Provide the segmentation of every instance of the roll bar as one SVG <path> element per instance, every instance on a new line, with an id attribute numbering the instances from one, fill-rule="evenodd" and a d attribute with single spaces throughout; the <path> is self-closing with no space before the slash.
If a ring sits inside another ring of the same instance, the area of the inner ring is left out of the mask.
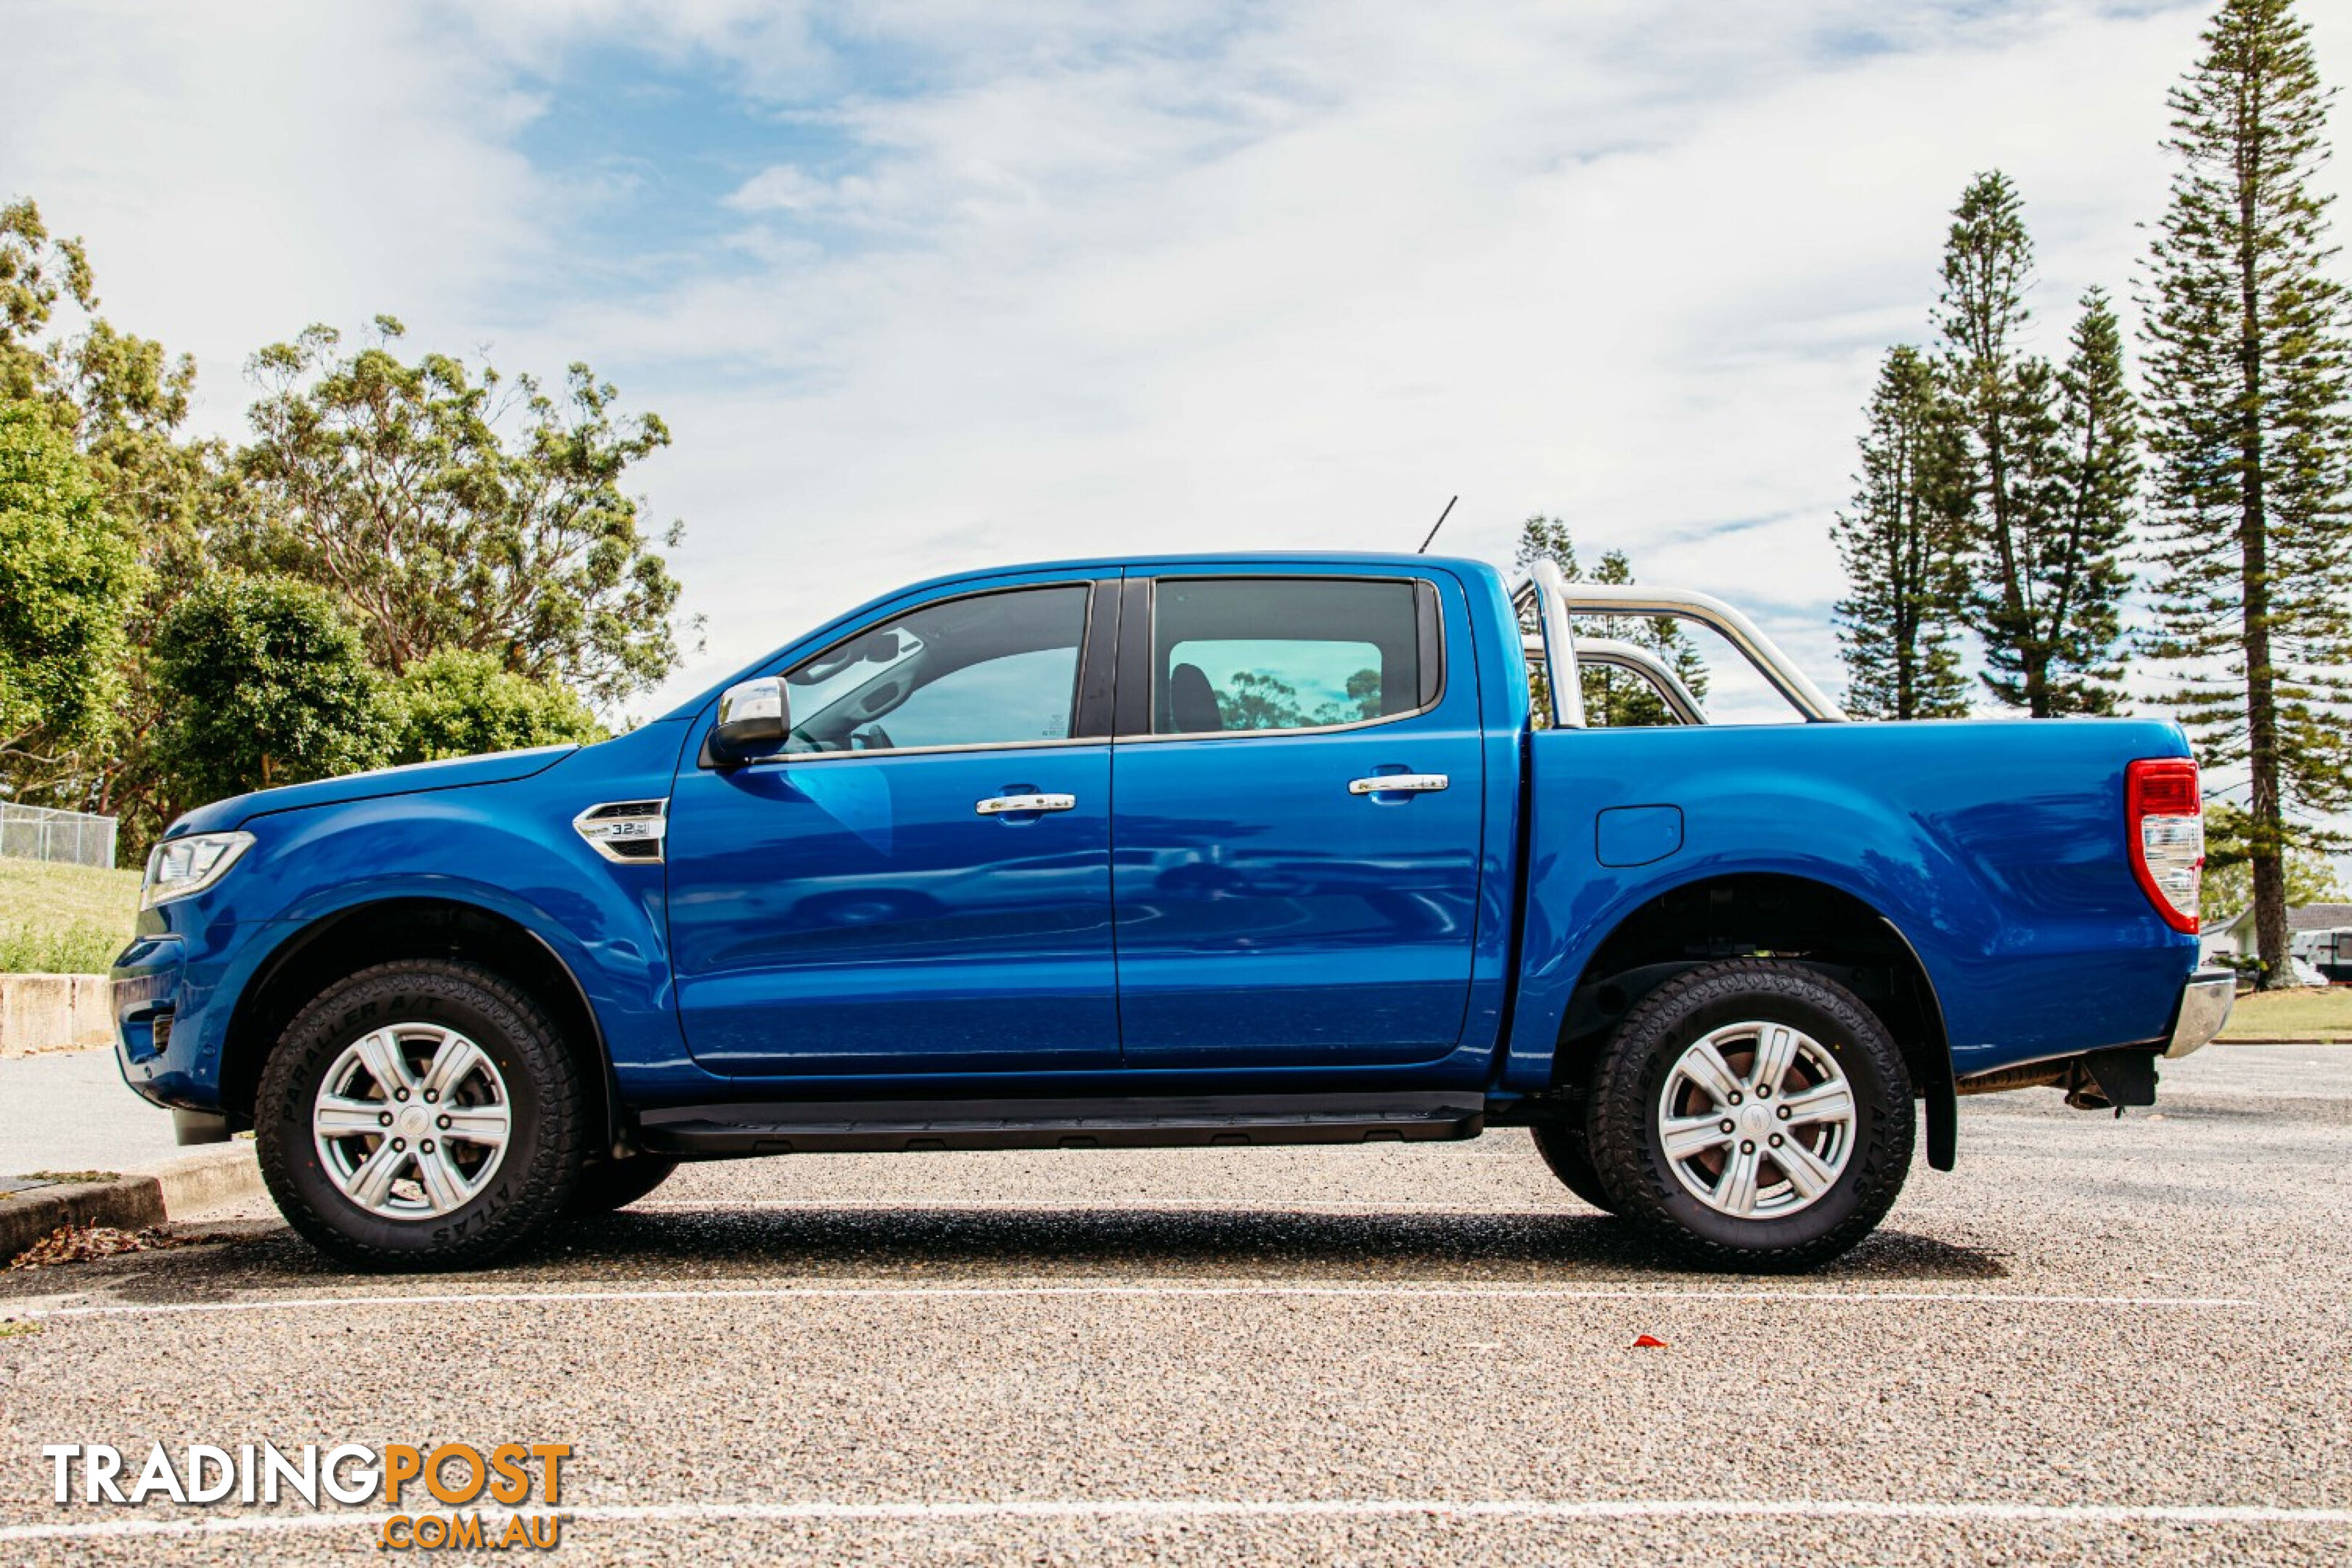
<path id="1" fill-rule="evenodd" d="M 1682 725 L 1701 726 L 1708 721 L 1694 695 L 1670 667 L 1650 651 L 1633 644 L 1612 638 L 1581 638 L 1575 643 L 1579 668 L 1599 666 L 1622 669 L 1643 679 Z M 1531 661 L 1540 664 L 1544 659 L 1544 646 L 1538 636 L 1525 638 L 1525 651 Z"/>
<path id="2" fill-rule="evenodd" d="M 1664 665 L 1633 645 L 1604 638 L 1579 645 L 1572 630 L 1575 615 L 1680 618 L 1711 627 L 1740 652 L 1773 688 L 1811 722 L 1845 721 L 1845 714 L 1739 610 L 1711 595 L 1694 591 L 1566 581 L 1555 563 L 1539 559 L 1512 594 L 1515 609 L 1536 608 L 1542 658 L 1548 668 L 1577 669 L 1584 649 L 1596 649 L 1591 661 L 1625 668 L 1645 677 L 1685 723 L 1704 722 L 1688 691 Z M 1583 727 L 1585 723 L 1580 679 L 1549 679 L 1555 726 Z"/>

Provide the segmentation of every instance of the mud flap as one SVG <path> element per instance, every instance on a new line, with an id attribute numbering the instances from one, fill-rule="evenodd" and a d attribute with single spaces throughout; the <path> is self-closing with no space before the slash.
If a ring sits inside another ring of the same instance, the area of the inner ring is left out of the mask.
<path id="1" fill-rule="evenodd" d="M 1930 1168 L 1939 1172 L 1951 1172 L 1956 1166 L 1958 1124 L 1957 1094 L 1952 1078 L 1948 1072 L 1924 1087 L 1922 1097 L 1927 1130 L 1927 1146 Z"/>
<path id="2" fill-rule="evenodd" d="M 2080 1059 L 2081 1072 L 2067 1092 L 2067 1103 L 2076 1109 L 2094 1110 L 2113 1106 L 2119 1117 L 2126 1107 L 2147 1107 L 2155 1104 L 2158 1078 L 2155 1054 L 2145 1049 L 2107 1049 L 2088 1054 Z"/>

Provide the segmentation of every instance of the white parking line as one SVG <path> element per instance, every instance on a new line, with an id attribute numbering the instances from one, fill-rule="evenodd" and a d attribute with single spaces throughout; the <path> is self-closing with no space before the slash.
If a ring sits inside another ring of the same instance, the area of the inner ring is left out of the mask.
<path id="1" fill-rule="evenodd" d="M 569 1524 L 754 1521 L 803 1522 L 954 1520 L 1035 1521 L 1370 1519 L 1412 1516 L 1528 1521 L 1772 1520 L 2015 1523 L 2044 1525 L 2352 1525 L 2352 1509 L 2221 1505 L 2130 1505 L 1731 1499 L 1474 1500 L 1425 1498 L 1316 1500 L 1044 1500 L 868 1503 L 806 1502 L 588 1506 L 551 1510 Z M 241 1534 L 377 1527 L 396 1515 L 382 1512 L 330 1512 L 0 1526 L 0 1542 Z M 484 1534 L 504 1531 L 509 1516 L 502 1511 L 480 1511 Z"/>
<path id="2" fill-rule="evenodd" d="M 2200 1310 L 2238 1309 L 2257 1305 L 2252 1300 L 2217 1297 L 2057 1295 L 1992 1291 L 1851 1291 L 1483 1286 L 1434 1281 L 1402 1281 L 1391 1284 L 1132 1282 L 1119 1281 L 969 1285 L 818 1285 L 748 1288 L 471 1292 L 461 1294 L 376 1294 L 197 1302 L 130 1303 L 27 1309 L 27 1317 L 51 1318 L 256 1312 L 374 1307 L 417 1307 L 738 1300 L 978 1300 L 1067 1298 L 1279 1298 L 1678 1302 L 1746 1302 L 1867 1307 L 1919 1304 L 1952 1304 Z"/>

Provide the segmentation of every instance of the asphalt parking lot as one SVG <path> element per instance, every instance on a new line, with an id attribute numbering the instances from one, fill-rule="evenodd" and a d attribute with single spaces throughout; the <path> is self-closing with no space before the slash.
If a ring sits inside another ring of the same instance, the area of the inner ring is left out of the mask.
<path id="1" fill-rule="evenodd" d="M 337 1271 L 266 1217 L 225 1218 L 216 1244 L 0 1276 L 0 1311 L 39 1331 L 0 1340 L 0 1562 L 381 1560 L 370 1505 L 348 1510 L 55 1507 L 42 1443 L 216 1442 L 570 1441 L 560 1561 L 920 1562 L 2346 1561 L 2352 1531 L 2352 1047 L 2216 1047 L 2168 1070 L 2162 1104 L 2123 1120 L 2063 1111 L 2051 1090 L 1965 1101 L 1959 1172 L 1919 1171 L 1882 1232 L 1832 1270 L 1798 1279 L 1699 1276 L 1663 1267 L 1555 1184 L 1518 1131 L 1452 1145 L 1338 1150 L 810 1157 L 689 1169 L 632 1211 L 568 1229 L 540 1252 L 477 1276 L 382 1279 Z"/>

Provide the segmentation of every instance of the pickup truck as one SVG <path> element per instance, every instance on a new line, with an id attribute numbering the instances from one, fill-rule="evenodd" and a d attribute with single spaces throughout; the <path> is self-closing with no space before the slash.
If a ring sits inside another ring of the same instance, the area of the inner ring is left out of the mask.
<path id="1" fill-rule="evenodd" d="M 474 757 L 277 788 L 203 806 L 173 823 L 149 858 L 138 934 L 112 970 L 122 1072 L 194 1142 L 252 1128 L 266 1184 L 294 1228 L 341 1258 L 391 1268 L 483 1261 L 557 1220 L 642 1198 L 683 1162 L 798 1152 L 1345 1143 L 1456 1139 L 1519 1125 L 1570 1190 L 1699 1264 L 1748 1270 L 1811 1268 L 1853 1247 L 1888 1213 L 1924 1136 L 1930 1166 L 1952 1168 L 1959 1094 L 2048 1085 L 2084 1110 L 2152 1103 L 2158 1060 L 2201 1047 L 2230 1010 L 2231 975 L 2197 967 L 2202 826 L 2196 766 L 2176 726 L 2148 720 L 1876 724 L 1844 717 L 1736 610 L 1705 595 L 1568 583 L 1547 563 L 1518 584 L 1469 559 L 1280 554 L 1045 564 L 931 580 L 852 609 L 674 710 L 600 744 Z M 1629 642 L 1577 638 L 1589 616 L 1679 616 L 1714 627 L 1792 705 L 1789 722 L 1711 726 L 1681 682 Z M 1673 723 L 1613 730 L 1584 722 L 1582 671 L 1598 663 L 1654 684 Z"/>

